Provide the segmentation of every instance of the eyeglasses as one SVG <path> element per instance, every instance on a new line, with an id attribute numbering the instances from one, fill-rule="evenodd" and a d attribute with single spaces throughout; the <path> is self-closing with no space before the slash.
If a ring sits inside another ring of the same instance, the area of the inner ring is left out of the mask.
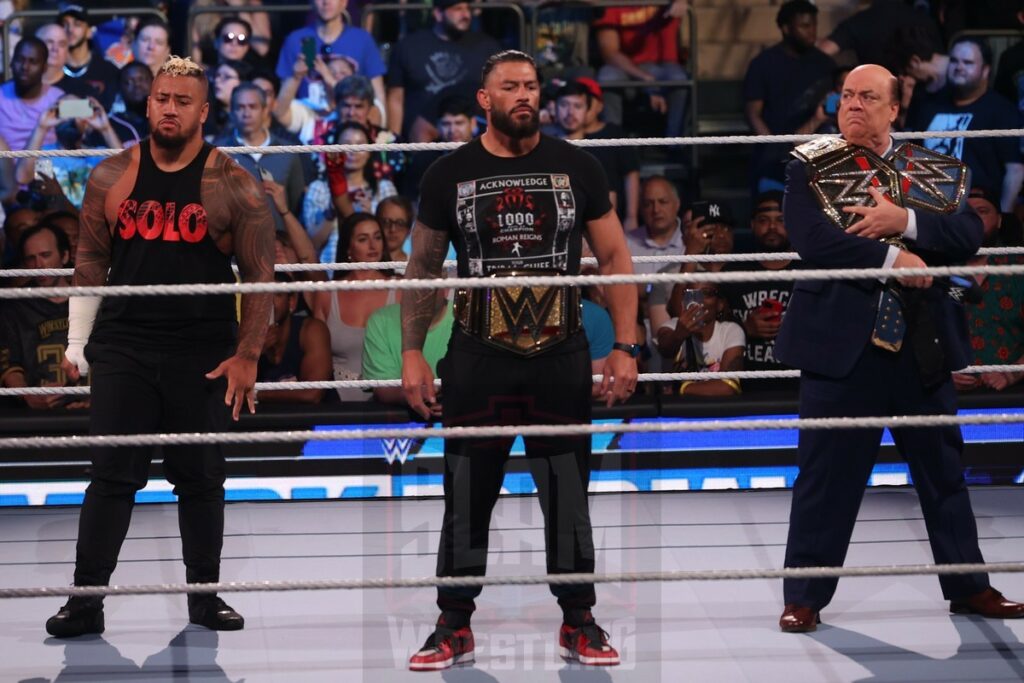
<path id="1" fill-rule="evenodd" d="M 380 224 L 384 230 L 395 229 L 407 229 L 409 226 L 409 222 L 403 219 L 388 219 L 380 219 Z"/>
<path id="2" fill-rule="evenodd" d="M 227 32 L 220 37 L 221 42 L 234 42 L 240 45 L 245 45 L 249 41 L 249 37 L 246 34 L 242 33 Z"/>

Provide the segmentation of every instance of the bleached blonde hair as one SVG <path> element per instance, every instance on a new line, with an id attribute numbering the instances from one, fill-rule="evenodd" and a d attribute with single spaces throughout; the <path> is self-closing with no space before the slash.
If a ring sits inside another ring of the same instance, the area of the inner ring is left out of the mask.
<path id="1" fill-rule="evenodd" d="M 206 75 L 205 68 L 188 57 L 182 57 L 175 55 L 170 55 L 159 69 L 158 75 L 181 76 L 205 79 Z"/>

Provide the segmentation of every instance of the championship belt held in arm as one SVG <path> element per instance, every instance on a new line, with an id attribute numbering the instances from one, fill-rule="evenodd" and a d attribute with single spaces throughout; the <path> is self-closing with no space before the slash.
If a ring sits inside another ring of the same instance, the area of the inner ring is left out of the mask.
<path id="1" fill-rule="evenodd" d="M 799 146 L 791 153 L 807 165 L 809 185 L 825 214 L 840 229 L 845 230 L 861 218 L 859 214 L 843 212 L 843 208 L 849 206 L 875 206 L 868 190 L 873 187 L 898 206 L 921 211 L 950 214 L 957 210 L 965 194 L 968 174 L 966 166 L 958 160 L 911 143 L 903 143 L 884 159 L 871 151 L 836 137 L 824 137 Z M 900 350 L 906 329 L 906 324 L 898 287 L 887 285 L 880 294 L 876 322 L 871 342 L 877 346 L 895 352 Z M 902 249 L 908 249 L 900 236 L 881 237 L 883 242 Z"/>

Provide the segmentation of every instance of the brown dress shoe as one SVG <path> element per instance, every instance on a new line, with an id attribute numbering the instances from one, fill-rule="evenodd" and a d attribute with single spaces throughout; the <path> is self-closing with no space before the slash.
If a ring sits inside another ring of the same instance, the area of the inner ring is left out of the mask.
<path id="1" fill-rule="evenodd" d="M 821 621 L 819 613 L 811 608 L 791 604 L 786 606 L 783 613 L 780 618 L 779 623 L 780 628 L 783 632 L 794 633 L 804 633 L 816 631 L 817 626 Z"/>
<path id="2" fill-rule="evenodd" d="M 1024 603 L 1015 602 L 1008 600 L 998 591 L 990 587 L 984 591 L 960 600 L 954 600 L 950 602 L 950 612 L 958 614 L 976 614 L 988 618 L 1001 619 L 1020 618 L 1024 617 Z"/>

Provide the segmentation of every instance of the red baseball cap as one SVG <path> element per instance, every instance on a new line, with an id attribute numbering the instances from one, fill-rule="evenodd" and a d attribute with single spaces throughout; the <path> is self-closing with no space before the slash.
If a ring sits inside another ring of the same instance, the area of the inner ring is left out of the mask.
<path id="1" fill-rule="evenodd" d="M 575 79 L 575 81 L 586 88 L 594 98 L 603 101 L 603 92 L 599 84 L 595 80 L 588 77 L 580 77 Z"/>

